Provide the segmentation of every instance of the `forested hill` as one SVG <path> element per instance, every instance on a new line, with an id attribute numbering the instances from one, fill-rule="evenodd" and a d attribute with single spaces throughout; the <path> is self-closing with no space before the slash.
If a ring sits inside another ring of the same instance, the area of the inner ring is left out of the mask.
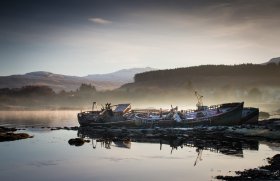
<path id="1" fill-rule="evenodd" d="M 229 101 L 246 101 L 257 102 L 255 101 L 267 102 L 280 101 L 280 65 L 276 64 L 259 65 L 251 64 L 242 64 L 240 65 L 204 65 L 192 67 L 164 70 L 160 70 L 136 74 L 134 83 L 124 85 L 118 90 L 125 92 L 135 98 L 137 96 L 143 99 L 148 96 L 150 101 L 158 99 L 160 103 L 165 100 L 169 101 L 182 100 L 194 100 L 194 91 L 198 91 L 205 97 L 207 101 L 212 101 L 213 103 Z"/>
<path id="2" fill-rule="evenodd" d="M 205 65 L 183 68 L 160 70 L 136 74 L 134 83 L 123 85 L 120 90 L 125 90 L 131 92 L 145 92 L 147 93 L 156 92 L 177 91 L 175 92 L 190 90 L 197 90 L 209 92 L 210 91 L 219 91 L 224 92 L 230 89 L 233 91 L 241 91 L 245 92 L 253 88 L 262 89 L 268 87 L 280 88 L 280 65 L 276 64 L 259 65 L 253 64 L 242 64 L 240 65 Z"/>
<path id="3" fill-rule="evenodd" d="M 273 64 L 261 65 L 244 64 L 231 66 L 221 65 L 208 65 L 167 70 L 161 70 L 137 74 L 135 77 L 135 82 L 123 85 L 121 88 L 109 91 L 98 91 L 93 85 L 82 84 L 79 88 L 74 91 L 68 91 L 54 92 L 51 88 L 43 86 L 28 86 L 20 88 L 8 89 L 0 89 L 0 109 L 11 109 L 25 107 L 41 108 L 50 107 L 73 107 L 78 108 L 88 104 L 93 100 L 99 102 L 110 102 L 114 103 L 127 102 L 144 106 L 153 104 L 160 105 L 168 105 L 172 104 L 183 105 L 196 105 L 196 98 L 193 91 L 198 91 L 204 98 L 205 105 L 217 104 L 227 102 L 245 101 L 247 106 L 257 105 L 259 108 L 261 104 L 272 110 L 279 109 L 280 97 L 280 65 Z"/>
<path id="4" fill-rule="evenodd" d="M 185 80 L 190 77 L 223 77 L 225 76 L 230 77 L 245 77 L 258 78 L 256 77 L 279 78 L 280 76 L 280 65 L 272 64 L 267 65 L 251 64 L 243 64 L 239 65 L 232 65 L 234 66 L 226 65 L 204 65 L 192 67 L 163 70 L 160 70 L 142 73 L 135 75 L 135 83 L 146 81 L 163 81 L 172 79 L 180 82 Z"/>

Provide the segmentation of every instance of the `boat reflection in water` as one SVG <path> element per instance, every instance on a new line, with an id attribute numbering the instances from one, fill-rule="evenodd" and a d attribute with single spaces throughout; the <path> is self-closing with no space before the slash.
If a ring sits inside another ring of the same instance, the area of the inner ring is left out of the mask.
<path id="1" fill-rule="evenodd" d="M 91 140 L 92 145 L 93 149 L 95 149 L 97 148 L 97 144 L 100 143 L 101 148 L 111 149 L 111 147 L 112 145 L 116 147 L 123 148 L 131 149 L 131 140 L 129 139 L 122 139 L 107 137 L 102 137 L 104 136 L 98 137 L 92 137 L 88 135 L 86 135 L 80 132 L 78 132 L 78 136 L 84 138 L 90 138 Z"/>
<path id="2" fill-rule="evenodd" d="M 196 148 L 197 156 L 195 161 L 194 166 L 200 161 L 202 160 L 202 151 L 205 150 L 231 156 L 243 157 L 243 150 L 259 150 L 259 142 L 256 140 L 250 140 L 241 138 L 237 138 L 224 136 L 210 136 L 206 134 L 202 136 L 196 135 L 173 134 L 167 135 L 147 134 L 143 133 L 139 135 L 135 135 L 130 134 L 124 130 L 119 132 L 104 130 L 106 131 L 98 131 L 80 127 L 78 131 L 78 136 L 82 138 L 87 138 L 92 140 L 92 145 L 95 150 L 100 142 L 101 148 L 111 149 L 112 146 L 121 148 L 130 149 L 132 142 L 143 143 L 159 143 L 159 150 L 161 150 L 163 145 L 169 145 L 171 150 L 170 151 L 171 154 L 178 149 L 182 149 L 185 147 L 191 147 Z"/>
<path id="3" fill-rule="evenodd" d="M 101 148 L 111 149 L 112 144 L 114 144 L 115 147 L 124 148 L 130 149 L 131 147 L 131 140 L 122 140 L 106 139 L 98 139 L 92 138 L 92 145 L 95 150 L 97 147 L 98 142 L 100 142 Z"/>

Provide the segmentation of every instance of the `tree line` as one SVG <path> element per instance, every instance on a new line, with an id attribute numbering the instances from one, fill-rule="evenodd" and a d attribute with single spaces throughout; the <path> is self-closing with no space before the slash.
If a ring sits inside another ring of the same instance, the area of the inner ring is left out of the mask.
<path id="1" fill-rule="evenodd" d="M 76 90 L 55 92 L 52 88 L 42 85 L 35 85 L 25 86 L 21 88 L 6 88 L 0 89 L 0 109 L 7 109 L 7 107 L 27 106 L 30 107 L 69 107 L 78 109 L 86 105 L 91 105 L 93 101 L 105 103 L 108 102 L 117 103 L 124 102 L 133 103 L 138 102 L 142 104 L 156 102 L 162 104 L 169 104 L 176 101 L 189 102 L 195 99 L 193 92 L 198 91 L 204 96 L 206 100 L 212 100 L 217 102 L 234 101 L 238 100 L 243 101 L 253 101 L 257 102 L 266 101 L 270 102 L 274 101 L 279 102 L 280 80 L 279 82 L 280 72 L 280 66 L 275 64 L 263 65 L 243 64 L 230 66 L 224 65 L 207 65 L 192 67 L 167 70 L 161 70 L 143 73 L 135 75 L 135 82 L 124 85 L 119 89 L 104 91 L 97 91 L 93 85 L 89 84 L 81 84 Z"/>
<path id="2" fill-rule="evenodd" d="M 188 77 L 203 77 L 212 76 L 216 77 L 223 76 L 228 76 L 251 77 L 280 77 L 280 64 L 271 63 L 266 65 L 254 64 L 229 65 L 204 65 L 184 68 L 180 68 L 163 70 L 159 70 L 147 72 L 136 74 L 134 78 L 135 82 L 152 81 L 166 80 L 170 79 L 174 80 L 179 81 Z"/>

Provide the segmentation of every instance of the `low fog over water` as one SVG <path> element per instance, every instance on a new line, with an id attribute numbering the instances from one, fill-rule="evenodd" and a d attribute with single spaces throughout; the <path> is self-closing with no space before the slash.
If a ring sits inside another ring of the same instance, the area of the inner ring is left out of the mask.
<path id="1" fill-rule="evenodd" d="M 77 112 L 79 111 L 72 111 L 74 110 L 68 111 L 61 110 L 57 111 L 0 111 L 0 125 L 2 126 L 15 127 L 35 127 L 39 128 L 42 127 L 71 126 L 78 126 L 77 117 Z"/>

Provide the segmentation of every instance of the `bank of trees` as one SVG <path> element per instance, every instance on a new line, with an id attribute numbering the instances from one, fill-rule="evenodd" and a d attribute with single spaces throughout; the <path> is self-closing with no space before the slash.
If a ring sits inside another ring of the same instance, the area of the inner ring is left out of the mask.
<path id="1" fill-rule="evenodd" d="M 144 100 L 149 103 L 156 101 L 161 104 L 165 101 L 168 105 L 177 100 L 186 103 L 195 100 L 194 91 L 197 91 L 204 95 L 206 101 L 211 99 L 217 103 L 229 101 L 254 101 L 258 102 L 265 101 L 280 101 L 279 93 L 280 89 L 280 66 L 275 64 L 263 65 L 244 64 L 242 65 L 227 66 L 225 65 L 209 65 L 193 67 L 168 70 L 161 70 L 137 74 L 135 77 L 135 82 L 127 84 L 118 89 L 110 91 L 97 91 L 93 85 L 89 84 L 82 84 L 76 90 L 55 92 L 50 87 L 44 86 L 27 86 L 20 88 L 9 89 L 9 88 L 0 89 L 0 108 L 9 105 L 16 106 L 20 105 L 25 106 L 33 106 L 44 105 L 62 107 L 80 107 L 84 105 L 91 105 L 92 101 L 100 102 L 104 103 L 109 102 L 117 103 L 122 102 L 140 102 Z"/>
<path id="2" fill-rule="evenodd" d="M 4 109 L 8 106 L 24 107 L 53 107 L 51 106 L 60 107 L 74 107 L 82 103 L 83 101 L 92 99 L 96 93 L 96 89 L 93 85 L 89 84 L 83 84 L 75 91 L 71 91 L 67 92 L 63 90 L 57 93 L 53 91 L 53 89 L 47 86 L 41 85 L 34 85 L 26 86 L 19 88 L 6 88 L 0 89 L 0 108 Z"/>
<path id="3" fill-rule="evenodd" d="M 180 68 L 167 70 L 160 70 L 148 72 L 141 73 L 135 75 L 135 82 L 151 81 L 153 82 L 158 81 L 175 80 L 180 82 L 185 81 L 186 78 L 191 77 L 219 77 L 224 76 L 231 77 L 235 76 L 242 77 L 249 77 L 253 78 L 262 77 L 280 77 L 280 64 L 270 64 L 266 65 L 252 64 L 243 64 L 239 65 L 231 65 L 233 66 L 225 65 L 204 65 L 184 68 Z"/>

